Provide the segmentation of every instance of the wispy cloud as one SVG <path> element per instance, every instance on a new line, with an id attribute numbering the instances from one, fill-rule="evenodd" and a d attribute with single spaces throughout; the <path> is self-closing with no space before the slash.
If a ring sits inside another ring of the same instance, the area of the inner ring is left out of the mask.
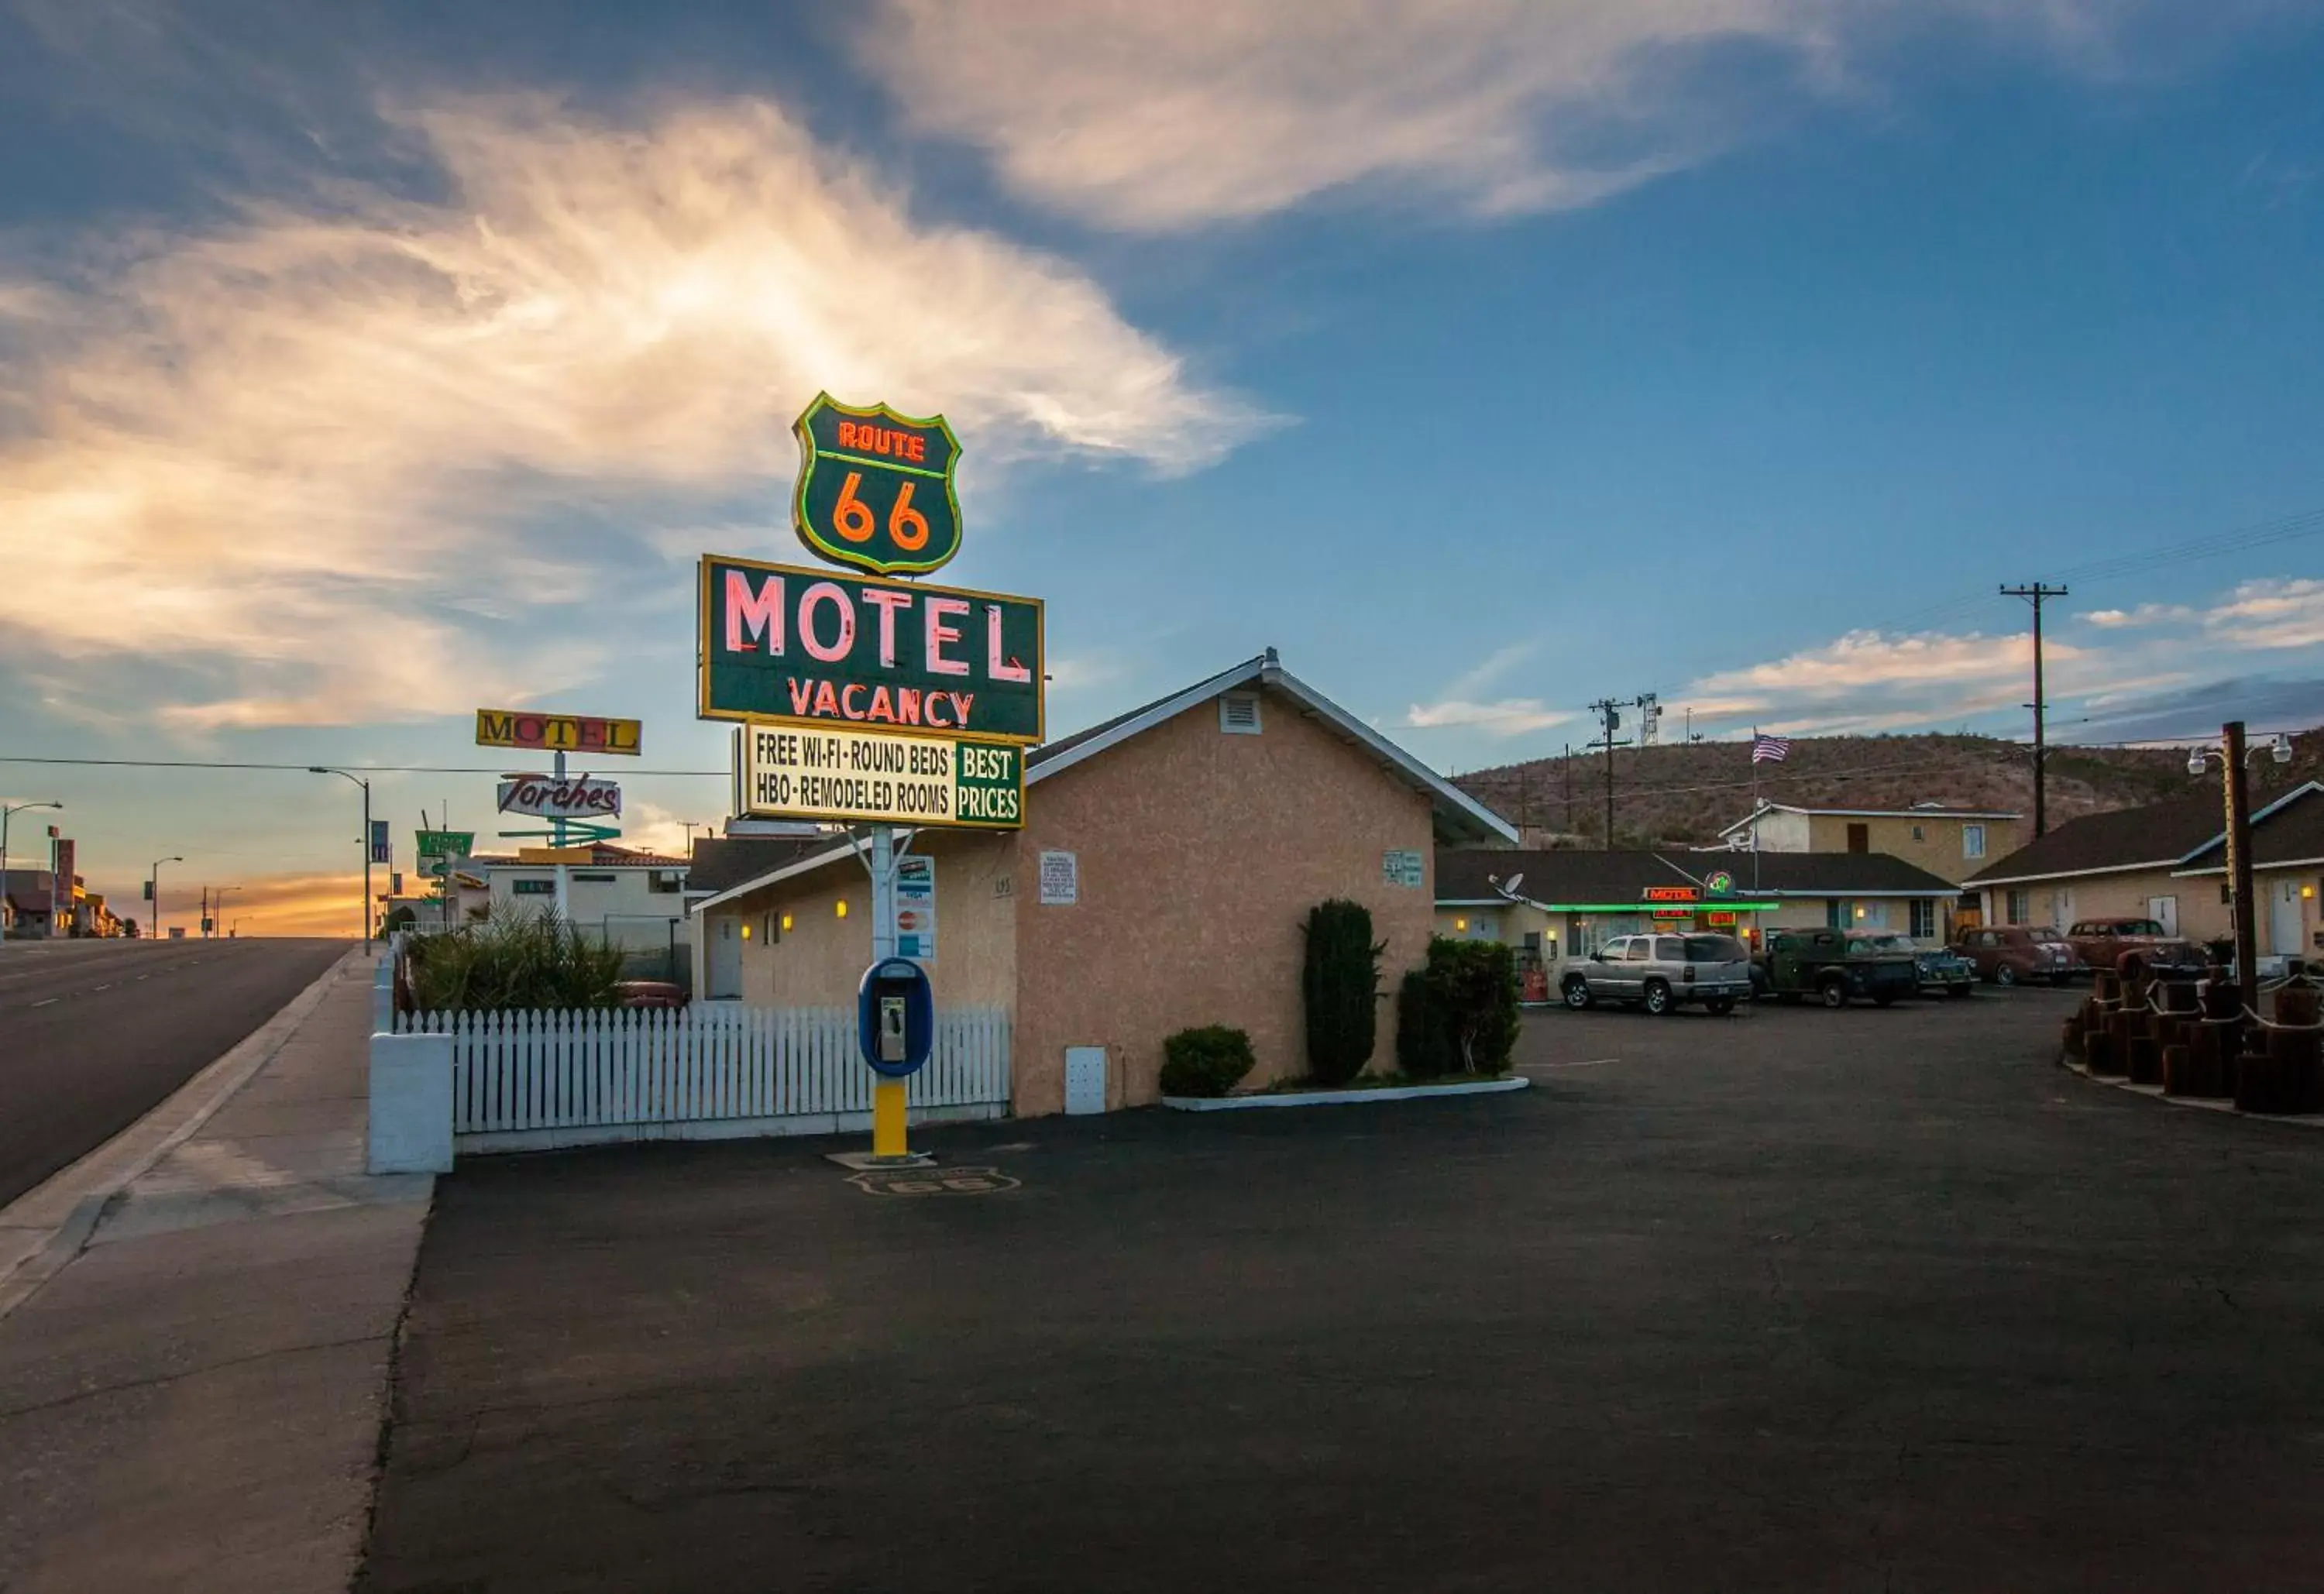
<path id="1" fill-rule="evenodd" d="M 1540 698 L 1508 698 L 1485 703 L 1450 698 L 1428 705 L 1412 705 L 1405 722 L 1406 728 L 1430 729 L 1454 727 L 1479 729 L 1502 737 L 1523 734 L 1577 719 L 1576 713 L 1548 708 Z"/>
<path id="2" fill-rule="evenodd" d="M 2185 605 L 2145 603 L 2130 609 L 2101 609 L 2085 613 L 2078 617 L 2091 625 L 2108 630 L 2120 630 L 2189 622 L 2199 618 L 2199 612 Z"/>
<path id="3" fill-rule="evenodd" d="M 988 148 L 1006 182 L 1034 199 L 1120 228 L 1161 230 L 1266 215 L 1333 191 L 1370 185 L 1421 191 L 1483 215 L 1577 207 L 1715 155 L 1815 94 L 1862 93 L 1863 60 L 1934 25 L 2032 44 L 2083 70 L 2117 70 L 2133 24 L 2170 14 L 2163 0 L 1398 0 L 1349 5 L 1246 5 L 1222 0 L 885 0 L 858 29 L 862 66 L 885 81 L 911 124 Z M 1748 103 L 1711 68 L 1738 47 L 1789 60 L 1792 79 Z"/>
<path id="4" fill-rule="evenodd" d="M 1165 473 L 1202 468 L 1268 422 L 1250 405 L 1194 379 L 1179 355 L 1126 323 L 1091 280 L 1064 263 L 984 233 L 916 220 L 907 197 L 864 168 L 819 150 L 778 106 L 756 100 L 678 105 L 640 124 L 606 124 L 541 97 L 496 97 L 401 108 L 390 114 L 442 177 L 439 203 L 346 188 L 309 201 L 249 200 L 234 224 L 198 234 L 92 239 L 75 271 L 0 272 L 10 355 L 1 374 L 0 648 L 91 657 L 166 646 L 223 670 L 224 686 L 164 711 L 188 729 L 426 714 L 558 686 L 596 668 L 595 648 L 522 646 L 473 610 L 477 597 L 523 613 L 609 594 L 653 538 L 627 526 L 696 522 L 734 496 L 765 497 L 774 520 L 795 456 L 788 423 L 820 385 L 948 415 L 972 442 L 971 470 L 1058 456 L 1128 460 Z"/>
<path id="5" fill-rule="evenodd" d="M 2225 602 L 2211 608 L 2203 614 L 2207 628 L 2215 639 L 2235 648 L 2264 650 L 2294 649 L 2324 645 L 2324 580 L 2300 578 L 2245 582 Z"/>
<path id="6" fill-rule="evenodd" d="M 1895 635 L 1855 631 L 1782 658 L 1701 677 L 1673 701 L 1693 708 L 1697 724 L 1756 722 L 1764 729 L 1818 733 L 1866 733 L 1962 722 L 2018 706 L 2031 695 L 2032 636 L 1932 633 Z M 2144 650 L 2083 647 L 2052 639 L 2044 646 L 2050 693 L 2054 705 L 2104 692 L 2151 691 L 2188 679 L 2181 662 Z"/>

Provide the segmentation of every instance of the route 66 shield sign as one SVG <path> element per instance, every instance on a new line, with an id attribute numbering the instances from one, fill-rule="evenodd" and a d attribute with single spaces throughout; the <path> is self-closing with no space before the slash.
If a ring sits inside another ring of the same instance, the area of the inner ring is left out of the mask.
<path id="1" fill-rule="evenodd" d="M 962 530 L 954 477 L 960 448 L 943 417 L 906 417 L 884 404 L 869 408 L 845 406 L 821 392 L 793 426 L 803 453 L 794 498 L 794 526 L 804 544 L 824 559 L 878 575 L 918 574 L 937 569 L 958 552 Z"/>

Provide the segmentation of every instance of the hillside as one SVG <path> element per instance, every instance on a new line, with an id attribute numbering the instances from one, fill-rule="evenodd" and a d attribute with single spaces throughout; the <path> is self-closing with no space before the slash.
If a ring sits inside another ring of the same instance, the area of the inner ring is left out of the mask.
<path id="1" fill-rule="evenodd" d="M 1758 794 L 1767 801 L 1798 806 L 1892 809 L 1928 801 L 1960 807 L 2032 814 L 2031 751 L 2024 743 L 1969 734 L 1796 738 L 1787 760 L 1758 766 Z M 1706 844 L 1752 807 L 1753 775 L 1748 742 L 1720 742 L 1615 750 L 1615 844 Z M 1526 830 L 1531 844 L 1603 845 L 1605 763 L 1601 755 L 1574 753 L 1455 776 L 1455 783 Z M 2187 773 L 2185 749 L 2052 748 L 2049 759 L 2048 805 L 2052 825 L 2085 814 L 2129 807 L 2184 795 L 2194 783 Z M 2274 793 L 2299 780 L 2324 778 L 2324 728 L 2297 735 L 2293 764 L 2279 767 L 2264 755 L 2253 763 L 2255 794 Z"/>

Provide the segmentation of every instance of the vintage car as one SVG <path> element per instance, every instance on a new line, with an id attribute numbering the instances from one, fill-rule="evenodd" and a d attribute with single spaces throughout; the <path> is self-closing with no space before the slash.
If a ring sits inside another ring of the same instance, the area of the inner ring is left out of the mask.
<path id="1" fill-rule="evenodd" d="M 2071 944 L 2052 926 L 2007 926 L 1965 929 L 1952 949 L 1973 964 L 1978 976 L 1986 981 L 2008 986 L 2029 982 L 2046 982 L 2061 986 L 2086 969 Z"/>
<path id="2" fill-rule="evenodd" d="M 2066 936 L 2079 958 L 2092 970 L 2103 969 L 2173 978 L 2199 978 L 2206 970 L 2206 958 L 2192 942 L 2166 932 L 2160 922 L 2152 918 L 2130 917 L 2084 920 L 2072 925 Z"/>
<path id="3" fill-rule="evenodd" d="M 1921 994 L 1941 994 L 1958 998 L 1970 995 L 1979 977 L 1973 963 L 1945 946 L 1922 946 L 1906 935 L 1893 933 L 1870 938 L 1886 950 L 1909 954 L 1914 958 L 1918 990 Z"/>
<path id="4" fill-rule="evenodd" d="M 1580 1010 L 1604 1000 L 1640 1006 L 1658 1017 L 1689 1003 L 1700 1003 L 1711 1014 L 1725 1015 L 1751 992 L 1748 950 L 1735 937 L 1720 934 L 1667 933 L 1628 935 L 1611 940 L 1591 955 L 1567 960 L 1560 974 L 1559 990 L 1567 1006 Z"/>
<path id="5" fill-rule="evenodd" d="M 1883 1008 L 1918 990 L 1919 976 L 1914 955 L 1881 945 L 1886 935 L 1828 929 L 1791 929 L 1769 931 L 1759 963 L 1768 990 L 1780 1001 L 1795 1003 L 1811 993 L 1826 1008 L 1841 1009 L 1853 998 L 1868 998 Z"/>

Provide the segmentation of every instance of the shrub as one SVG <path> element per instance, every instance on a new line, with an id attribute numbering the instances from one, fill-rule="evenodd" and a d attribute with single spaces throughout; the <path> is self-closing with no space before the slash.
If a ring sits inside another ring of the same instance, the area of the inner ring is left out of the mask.
<path id="1" fill-rule="evenodd" d="M 569 922 L 549 913 L 492 913 L 480 922 L 455 931 L 415 937 L 407 946 L 412 1000 L 421 1011 L 604 1009 L 617 1007 L 624 957 L 622 951 L 593 941 Z"/>
<path id="2" fill-rule="evenodd" d="M 1159 1079 L 1165 1095 L 1197 1097 L 1223 1097 L 1254 1067 L 1255 1060 L 1246 1031 L 1219 1025 L 1183 1030 L 1167 1037 L 1165 1042 L 1166 1058 Z"/>
<path id="3" fill-rule="evenodd" d="M 1449 1019 L 1425 972 L 1415 969 L 1405 973 L 1398 989 L 1397 1055 L 1399 1072 L 1411 1078 L 1432 1078 L 1454 1071 L 1458 1059 Z"/>
<path id="4" fill-rule="evenodd" d="M 1431 939 L 1425 975 L 1443 1012 L 1462 1068 L 1472 1072 L 1496 1074 L 1508 1069 L 1519 1026 L 1518 993 L 1513 954 L 1508 946 L 1494 942 L 1463 941 L 1439 936 Z"/>
<path id="5" fill-rule="evenodd" d="M 1306 920 L 1303 984 L 1309 1073 L 1321 1084 L 1337 1086 L 1355 1077 L 1369 1062 L 1376 1047 L 1380 958 L 1386 944 L 1372 942 L 1372 917 L 1361 904 L 1333 898 L 1313 907 Z"/>

